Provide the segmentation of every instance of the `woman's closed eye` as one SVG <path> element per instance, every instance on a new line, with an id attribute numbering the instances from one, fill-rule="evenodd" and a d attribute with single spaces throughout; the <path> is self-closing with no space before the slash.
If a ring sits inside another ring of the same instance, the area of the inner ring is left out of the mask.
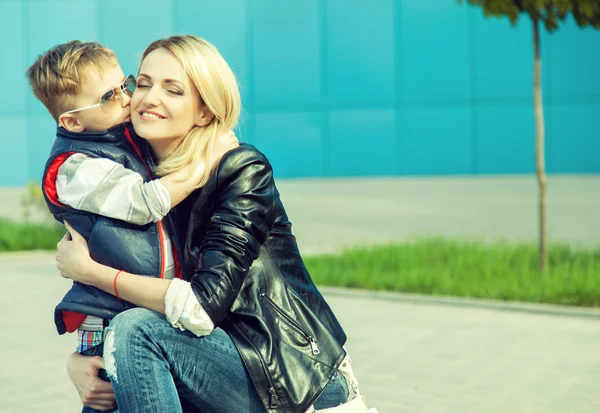
<path id="1" fill-rule="evenodd" d="M 150 83 L 146 80 L 138 80 L 137 85 L 136 87 L 139 88 L 143 89 L 148 88 L 152 88 L 152 84 Z M 166 88 L 165 90 L 170 94 L 178 96 L 183 96 L 184 93 L 180 90 L 176 88 Z"/>
<path id="2" fill-rule="evenodd" d="M 174 95 L 181 96 L 183 95 L 183 92 L 180 91 L 175 89 L 167 89 L 168 92 Z"/>

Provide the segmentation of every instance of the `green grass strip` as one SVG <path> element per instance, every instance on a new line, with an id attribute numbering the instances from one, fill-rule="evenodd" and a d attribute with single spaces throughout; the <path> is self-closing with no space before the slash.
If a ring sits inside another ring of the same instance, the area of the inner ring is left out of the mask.
<path id="1" fill-rule="evenodd" d="M 346 250 L 340 254 L 309 257 L 304 260 L 315 282 L 322 285 L 447 296 L 454 296 L 600 307 L 600 249 L 575 249 L 565 245 L 552 245 L 549 249 L 549 269 L 541 274 L 537 268 L 538 263 L 537 246 L 502 243 L 491 244 L 474 242 L 465 242 L 443 239 L 426 239 L 407 243 Z M 65 231 L 62 226 L 15 222 L 0 218 L 0 252 L 31 250 L 54 250 Z"/>
<path id="2" fill-rule="evenodd" d="M 543 274 L 538 271 L 537 245 L 490 244 L 439 239 L 428 239 L 402 244 L 348 250 L 340 254 L 311 257 L 305 259 L 309 271 L 317 284 L 333 286 L 437 295 L 523 301 L 599 307 L 600 303 L 600 250 L 574 249 L 564 245 L 554 245 L 549 248 L 549 269 Z"/>
<path id="3" fill-rule="evenodd" d="M 63 226 L 55 225 L 48 225 L 29 223 L 19 223 L 11 221 L 7 219 L 0 219 L 0 252 L 8 252 L 30 250 L 55 250 L 58 243 L 66 231 Z"/>

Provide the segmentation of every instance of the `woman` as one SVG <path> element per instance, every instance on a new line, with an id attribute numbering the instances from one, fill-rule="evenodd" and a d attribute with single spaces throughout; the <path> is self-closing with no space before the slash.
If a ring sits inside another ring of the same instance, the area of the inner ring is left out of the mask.
<path id="1" fill-rule="evenodd" d="M 185 239 L 184 272 L 187 281 L 150 278 L 128 273 L 96 263 L 90 258 L 85 240 L 70 228 L 72 241 L 65 238 L 58 245 L 57 263 L 62 276 L 99 288 L 140 307 L 120 314 L 111 321 L 106 337 L 104 358 L 120 411 L 182 411 L 180 397 L 204 412 L 304 412 L 310 408 L 323 409 L 346 403 L 354 397 L 356 388 L 344 347 L 346 336 L 333 313 L 315 286 L 304 266 L 276 187 L 268 160 L 252 146 L 241 145 L 224 154 L 214 171 L 207 167 L 199 189 L 178 207 L 175 214 Z M 161 163 L 156 173 L 166 174 L 191 163 L 195 167 L 209 164 L 211 140 L 221 132 L 235 127 L 241 108 L 238 87 L 233 73 L 213 46 L 194 36 L 174 36 L 151 44 L 143 54 L 137 88 L 131 102 L 132 120 L 136 132 L 147 140 Z"/>

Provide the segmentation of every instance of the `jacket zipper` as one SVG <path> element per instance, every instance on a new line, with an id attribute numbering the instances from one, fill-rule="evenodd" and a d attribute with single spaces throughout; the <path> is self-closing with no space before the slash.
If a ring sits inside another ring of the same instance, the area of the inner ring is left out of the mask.
<path id="1" fill-rule="evenodd" d="M 232 324 L 245 339 L 247 343 L 251 346 L 256 353 L 260 361 L 267 380 L 269 383 L 269 387 L 268 391 L 270 396 L 269 397 L 269 409 L 274 409 L 278 407 L 277 402 L 276 404 L 277 397 L 275 388 L 270 376 L 270 374 L 264 361 L 258 350 L 254 344 L 242 330 L 234 324 Z"/>
<path id="2" fill-rule="evenodd" d="M 316 339 L 312 335 L 307 332 L 294 320 L 289 316 L 267 295 L 264 292 L 259 295 L 265 299 L 287 323 L 308 340 L 313 355 L 318 355 L 320 352 L 317 345 Z"/>

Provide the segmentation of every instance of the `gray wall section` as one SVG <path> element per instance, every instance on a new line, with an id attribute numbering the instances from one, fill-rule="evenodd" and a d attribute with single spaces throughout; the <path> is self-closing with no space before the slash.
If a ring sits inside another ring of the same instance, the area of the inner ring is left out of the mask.
<path id="1" fill-rule="evenodd" d="M 534 177 L 514 176 L 510 177 L 383 178 L 278 180 L 277 184 L 303 254 L 337 252 L 346 247 L 403 241 L 423 237 L 445 237 L 496 242 L 501 240 L 536 243 L 537 239 L 537 185 Z M 600 209 L 600 175 L 580 176 L 555 176 L 549 178 L 548 213 L 548 235 L 551 243 L 567 243 L 573 246 L 600 247 L 600 221 L 597 214 Z M 22 218 L 20 199 L 22 189 L 0 189 L 0 217 Z"/>

